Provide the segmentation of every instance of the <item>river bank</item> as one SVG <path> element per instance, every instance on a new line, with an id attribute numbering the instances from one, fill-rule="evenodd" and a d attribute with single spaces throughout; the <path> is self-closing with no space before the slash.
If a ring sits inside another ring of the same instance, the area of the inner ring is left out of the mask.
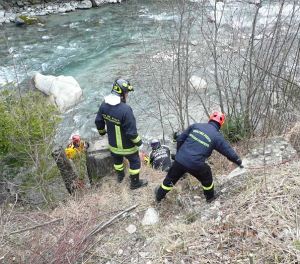
<path id="1" fill-rule="evenodd" d="M 47 1 L 41 0 L 21 1 L 23 0 L 16 1 L 12 1 L 0 0 L 0 25 L 12 22 L 15 22 L 19 15 L 34 16 L 43 16 L 51 14 L 55 14 L 71 12 L 77 9 L 89 9 L 95 7 L 99 7 L 106 4 L 112 4 L 121 3 L 123 0 L 99 0 L 67 1 L 63 0 L 59 1 Z"/>

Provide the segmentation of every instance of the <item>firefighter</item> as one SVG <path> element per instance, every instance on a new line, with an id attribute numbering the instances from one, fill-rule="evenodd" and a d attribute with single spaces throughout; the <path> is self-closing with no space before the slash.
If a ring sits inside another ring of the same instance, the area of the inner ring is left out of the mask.
<path id="1" fill-rule="evenodd" d="M 108 134 L 109 148 L 114 161 L 114 168 L 117 174 L 117 179 L 120 184 L 123 180 L 125 175 L 124 170 L 124 156 L 129 162 L 130 186 L 131 189 L 136 189 L 141 187 L 147 185 L 147 181 L 139 178 L 141 164 L 139 156 L 139 148 L 142 144 L 142 141 L 137 132 L 136 121 L 132 110 L 130 106 L 125 103 L 129 92 L 134 91 L 134 90 L 129 81 L 124 79 L 116 79 L 111 90 L 111 94 L 105 97 L 103 102 L 100 107 L 96 117 L 95 122 L 98 131 L 101 136 Z"/>
<path id="2" fill-rule="evenodd" d="M 182 176 L 187 172 L 199 180 L 202 185 L 204 194 L 208 203 L 213 201 L 215 198 L 214 185 L 210 166 L 205 162 L 207 158 L 211 156 L 213 150 L 217 150 L 217 151 L 242 168 L 242 161 L 223 136 L 219 131 L 225 120 L 225 115 L 220 112 L 213 112 L 210 116 L 208 123 L 196 123 L 190 126 L 182 133 L 177 137 L 177 151 L 174 162 L 162 184 L 155 189 L 156 202 L 160 202 L 173 187 Z"/>
<path id="3" fill-rule="evenodd" d="M 77 157 L 78 155 L 79 154 L 85 152 L 88 147 L 89 147 L 89 143 L 81 139 L 79 135 L 73 135 L 71 139 L 71 143 L 69 143 L 67 147 L 65 149 L 65 153 L 68 159 L 73 159 Z"/>
<path id="4" fill-rule="evenodd" d="M 152 150 L 147 158 L 146 156 L 145 159 L 150 166 L 156 170 L 169 171 L 170 168 L 172 164 L 171 157 L 171 153 L 169 147 L 162 145 L 158 139 L 153 139 L 150 144 Z"/>

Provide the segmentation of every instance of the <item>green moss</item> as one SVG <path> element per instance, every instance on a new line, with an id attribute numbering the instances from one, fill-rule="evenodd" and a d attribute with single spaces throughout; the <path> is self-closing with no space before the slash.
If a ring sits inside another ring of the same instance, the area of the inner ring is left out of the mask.
<path id="1" fill-rule="evenodd" d="M 33 17 L 24 15 L 22 15 L 18 17 L 23 20 L 25 24 L 29 25 L 38 24 L 36 23 L 41 23 L 41 22 L 37 17 Z"/>

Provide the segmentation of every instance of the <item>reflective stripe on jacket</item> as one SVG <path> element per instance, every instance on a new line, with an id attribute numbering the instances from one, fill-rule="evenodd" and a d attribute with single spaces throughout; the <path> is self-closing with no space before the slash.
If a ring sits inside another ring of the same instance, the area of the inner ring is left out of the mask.
<path id="1" fill-rule="evenodd" d="M 222 134 L 220 133 L 219 128 L 216 123 L 210 122 L 208 123 L 197 123 L 192 125 L 180 135 L 177 139 L 178 150 L 176 155 L 175 160 L 187 168 L 194 170 L 198 170 L 201 166 L 212 153 L 213 150 L 216 150 L 220 153 L 225 156 L 231 161 L 235 163 L 239 163 L 239 157 L 229 144 L 224 138 Z"/>
<path id="2" fill-rule="evenodd" d="M 99 131 L 104 131 L 106 124 L 108 137 L 110 151 L 116 154 L 125 155 L 136 153 L 138 150 L 138 148 L 142 143 L 141 139 L 138 135 L 136 125 L 136 121 L 132 110 L 130 106 L 122 102 L 115 105 L 113 105 L 103 102 L 100 107 L 96 117 L 95 122 L 96 126 Z"/>
<path id="3" fill-rule="evenodd" d="M 170 150 L 167 146 L 163 145 L 159 148 L 151 151 L 149 156 L 150 158 L 149 162 L 154 169 L 160 169 L 164 171 L 165 170 L 170 168 L 172 163 L 171 160 L 171 155 Z"/>

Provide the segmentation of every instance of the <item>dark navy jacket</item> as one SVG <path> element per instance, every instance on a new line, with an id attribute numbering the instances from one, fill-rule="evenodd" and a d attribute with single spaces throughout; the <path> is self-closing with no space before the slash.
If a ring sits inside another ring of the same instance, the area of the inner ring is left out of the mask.
<path id="1" fill-rule="evenodd" d="M 217 151 L 225 156 L 231 161 L 239 165 L 242 163 L 239 157 L 222 135 L 219 131 L 218 125 L 213 122 L 207 123 L 197 123 L 192 125 L 180 135 L 177 139 L 177 144 L 178 148 L 175 160 L 187 168 L 194 170 L 198 170 L 201 166 L 212 153 L 213 150 L 217 150 Z"/>
<path id="2" fill-rule="evenodd" d="M 149 162 L 154 169 L 156 169 L 164 171 L 168 171 L 172 164 L 171 159 L 171 155 L 170 150 L 167 146 L 163 145 L 159 148 L 151 151 L 149 156 L 150 160 Z"/>
<path id="3" fill-rule="evenodd" d="M 104 135 L 106 131 L 105 128 L 106 123 L 109 145 L 110 151 L 115 154 L 126 155 L 132 154 L 137 152 L 139 147 L 142 143 L 141 139 L 138 135 L 136 125 L 136 121 L 132 110 L 130 106 L 125 103 L 121 102 L 114 104 L 110 104 L 104 101 L 101 105 L 97 114 L 95 121 L 96 126 L 100 134 L 100 135 Z"/>

